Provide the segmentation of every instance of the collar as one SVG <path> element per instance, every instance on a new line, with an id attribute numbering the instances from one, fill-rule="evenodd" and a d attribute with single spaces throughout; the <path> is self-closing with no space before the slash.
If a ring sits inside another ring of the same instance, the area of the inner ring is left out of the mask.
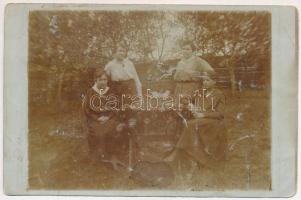
<path id="1" fill-rule="evenodd" d="M 191 60 L 195 58 L 195 55 L 191 55 L 190 57 L 186 59 L 184 58 L 183 57 L 182 61 L 186 62 Z"/>
<path id="2" fill-rule="evenodd" d="M 125 66 L 126 64 L 127 66 L 130 60 L 126 57 L 126 59 L 125 57 L 122 61 L 118 61 L 115 57 L 113 60 L 113 62 L 121 64 Z"/>
<path id="3" fill-rule="evenodd" d="M 109 87 L 107 87 L 104 89 L 98 89 L 96 84 L 94 84 L 92 88 L 93 90 L 101 96 L 107 93 L 109 89 Z"/>
<path id="4" fill-rule="evenodd" d="M 122 61 L 120 61 L 115 58 L 114 59 L 113 61 L 116 63 L 120 63 L 121 64 L 125 63 L 125 59 L 126 61 L 125 57 Z"/>

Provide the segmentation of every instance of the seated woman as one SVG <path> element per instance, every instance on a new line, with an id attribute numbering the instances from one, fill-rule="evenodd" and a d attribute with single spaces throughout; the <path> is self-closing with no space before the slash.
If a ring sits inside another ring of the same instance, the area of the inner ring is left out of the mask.
<path id="1" fill-rule="evenodd" d="M 196 105 L 190 104 L 185 107 L 181 112 L 181 116 L 185 119 L 187 119 L 186 124 L 183 129 L 179 140 L 176 145 L 175 149 L 169 156 L 165 158 L 165 161 L 170 161 L 174 160 L 179 150 L 183 150 L 198 163 L 207 166 L 211 166 L 218 161 L 224 160 L 226 156 L 227 146 L 227 137 L 226 130 L 223 118 L 222 107 L 225 103 L 225 98 L 221 91 L 215 88 L 215 83 L 217 83 L 208 76 L 203 78 L 203 85 L 205 92 L 202 108 L 197 109 Z"/>
<path id="2" fill-rule="evenodd" d="M 108 154 L 105 148 L 106 144 L 105 144 L 107 136 L 115 133 L 118 122 L 115 112 L 105 108 L 107 97 L 112 94 L 107 84 L 108 82 L 108 78 L 104 70 L 98 70 L 94 75 L 94 80 L 95 82 L 92 88 L 89 89 L 86 94 L 85 99 L 83 103 L 83 108 L 85 116 L 87 128 L 87 136 L 90 153 L 98 159 L 101 160 L 107 160 Z"/>

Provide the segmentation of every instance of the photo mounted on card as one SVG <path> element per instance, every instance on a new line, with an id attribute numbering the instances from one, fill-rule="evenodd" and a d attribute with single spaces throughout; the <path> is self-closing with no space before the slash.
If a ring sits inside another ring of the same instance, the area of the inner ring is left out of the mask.
<path id="1" fill-rule="evenodd" d="M 296 190 L 297 112 L 297 10 L 292 6 L 244 6 L 156 5 L 19 4 L 7 4 L 5 9 L 4 66 L 4 183 L 6 195 L 70 195 L 157 196 L 282 197 L 292 196 Z"/>

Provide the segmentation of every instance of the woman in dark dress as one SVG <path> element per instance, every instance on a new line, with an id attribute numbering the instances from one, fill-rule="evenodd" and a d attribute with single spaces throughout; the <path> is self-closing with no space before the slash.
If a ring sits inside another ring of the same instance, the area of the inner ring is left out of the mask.
<path id="1" fill-rule="evenodd" d="M 95 156 L 101 160 L 105 160 L 108 156 L 105 147 L 106 137 L 109 135 L 115 134 L 118 123 L 117 117 L 115 112 L 106 108 L 106 103 L 108 99 L 107 96 L 113 95 L 110 89 L 107 84 L 108 82 L 108 78 L 105 72 L 100 70 L 95 73 L 94 78 L 95 82 L 92 88 L 87 91 L 83 105 L 87 128 L 88 133 L 87 134 L 88 143 L 91 154 Z"/>

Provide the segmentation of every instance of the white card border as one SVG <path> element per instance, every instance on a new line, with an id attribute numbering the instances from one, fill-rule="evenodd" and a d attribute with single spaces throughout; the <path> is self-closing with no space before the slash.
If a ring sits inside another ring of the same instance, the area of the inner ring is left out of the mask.
<path id="1" fill-rule="evenodd" d="M 290 61 L 296 62 L 288 66 L 292 68 L 290 71 L 280 70 L 284 68 L 277 67 L 277 70 L 272 70 L 272 78 L 273 82 L 272 87 L 273 91 L 277 90 L 277 94 L 281 93 L 281 96 L 289 99 L 286 104 L 277 101 L 279 97 L 275 97 L 275 92 L 272 92 L 272 108 L 277 112 L 283 114 L 286 109 L 291 110 L 289 115 L 285 119 L 283 115 L 278 115 L 272 120 L 273 132 L 283 130 L 297 132 L 297 113 L 296 109 L 297 101 L 297 72 L 295 68 L 297 67 L 296 51 L 296 43 L 287 42 L 288 41 L 295 38 L 296 32 L 289 29 L 280 30 L 284 26 L 289 24 L 288 21 L 292 21 L 292 17 L 295 18 L 295 16 L 282 15 L 284 14 L 279 12 L 279 7 L 271 9 L 272 15 L 273 15 L 272 24 L 273 22 L 272 51 L 272 65 L 281 63 L 287 66 L 284 61 L 288 59 L 281 59 L 284 58 L 294 58 Z M 27 116 L 24 112 L 27 108 L 23 107 L 27 105 L 27 93 L 26 82 L 23 82 L 27 80 L 27 61 L 26 64 L 26 68 L 20 70 L 20 63 L 14 63 L 19 61 L 23 62 L 27 60 L 27 51 L 19 57 L 15 58 L 14 50 L 10 51 L 6 49 L 10 44 L 5 47 L 4 54 L 5 52 L 4 80 L 4 112 L 4 136 L 4 158 L 7 159 L 7 156 L 15 151 L 14 149 L 6 151 L 8 148 L 12 148 L 13 145 L 10 145 L 10 141 L 14 142 L 11 144 L 23 144 L 18 153 L 26 152 L 28 151 L 22 151 L 23 147 L 28 147 L 23 143 L 22 137 L 11 137 L 11 133 L 8 138 L 7 132 L 12 133 L 14 129 L 21 128 L 23 131 L 19 133 L 26 133 L 27 127 Z M 272 137 L 272 146 L 277 146 L 276 153 L 274 148 L 272 148 L 273 155 L 282 155 L 287 162 L 285 163 L 289 168 L 282 168 L 285 173 L 279 176 L 278 169 L 281 167 L 279 163 L 279 158 L 272 156 L 273 168 L 272 173 L 273 175 L 273 188 L 277 188 L 277 192 L 269 192 L 267 195 L 266 192 L 255 192 L 260 196 L 276 196 L 281 195 L 288 196 L 292 195 L 294 190 L 295 189 L 290 186 L 295 185 L 296 170 L 291 170 L 296 164 L 296 149 L 297 133 L 295 136 L 285 135 L 277 135 L 278 138 Z M 5 160 L 3 164 L 5 165 L 4 172 L 5 183 L 14 187 L 7 189 L 7 185 L 5 185 L 7 194 L 24 194 L 25 190 L 20 193 L 20 185 L 24 184 L 24 182 L 20 182 L 20 177 L 24 177 L 24 171 L 22 175 L 13 183 L 6 182 L 8 174 L 6 172 L 13 170 L 15 172 L 19 172 L 22 167 L 18 168 L 18 163 L 22 165 L 27 162 L 27 155 L 17 154 L 18 155 L 8 157 L 14 157 L 20 159 L 24 158 L 22 162 L 17 162 L 9 166 L 9 161 Z M 213 195 L 224 196 L 232 195 L 237 196 L 254 196 L 254 191 L 248 192 L 234 191 L 234 195 L 232 190 L 231 192 L 206 193 L 201 192 L 201 196 Z M 23 49 L 27 49 L 26 41 L 24 44 L 24 37 L 27 42 L 27 29 L 25 29 L 25 35 L 18 37 L 15 41 L 14 45 L 19 46 L 22 44 Z M 276 127 L 273 125 L 280 125 L 276 122 L 283 122 L 284 119 L 295 124 L 294 125 L 283 127 Z M 50 192 L 49 190 L 46 191 L 39 191 L 39 194 L 72 194 L 67 191 L 62 192 L 54 191 Z M 286 187 L 280 187 L 281 180 L 288 179 L 293 180 Z M 142 194 L 143 195 L 163 195 L 162 192 L 147 191 Z M 26 94 L 20 99 L 24 99 L 21 105 L 17 103 L 18 94 L 22 94 L 26 89 Z M 22 82 L 22 87 L 19 91 L 17 86 L 9 81 L 17 80 Z M 23 126 L 17 127 L 12 125 L 12 118 L 18 122 L 25 122 Z M 295 86 L 295 88 L 291 89 L 284 88 L 280 83 L 291 83 L 289 84 Z M 24 31 L 24 23 L 17 27 L 23 30 L 14 30 L 19 34 Z M 19 73 L 15 73 L 10 69 L 5 68 L 7 65 L 12 66 Z M 83 191 L 76 191 L 71 193 L 75 195 L 84 194 Z M 291 158 L 281 154 L 284 152 L 290 152 Z M 277 38 L 281 36 L 287 39 L 285 43 Z M 134 191 L 120 195 L 136 195 Z M 200 192 L 188 192 L 191 194 L 199 196 Z M 11 88 L 18 89 L 12 94 L 9 92 Z M 14 107 L 15 115 L 11 118 L 9 116 L 12 112 Z M 99 193 L 99 191 L 94 191 L 94 194 L 106 195 L 106 193 Z M 275 55 L 275 52 L 279 52 L 279 49 L 283 49 L 280 55 Z M 291 148 L 285 148 L 278 143 L 280 142 L 287 145 L 284 147 L 293 147 Z M 181 196 L 187 194 L 182 192 L 174 195 Z M 275 14 L 279 18 L 275 23 Z M 295 50 L 291 51 L 284 50 L 287 48 Z M 281 23 L 279 28 L 277 31 L 277 24 Z M 87 191 L 88 196 L 92 191 Z M 11 52 L 12 54 L 7 55 L 7 52 Z M 11 65 L 10 62 L 12 62 L 16 65 Z M 27 194 L 33 193 L 31 191 L 26 193 Z M 280 60 L 275 60 L 275 56 L 277 58 Z M 16 183 L 20 183 L 19 187 Z M 291 25 L 289 26 L 295 26 L 295 24 Z M 279 107 L 280 103 L 283 105 Z M 286 21 L 288 18 L 291 20 Z M 250 6 L 248 9 L 252 9 Z M 16 23 L 24 22 L 20 21 Z M 278 179 L 275 183 L 274 181 Z"/>

